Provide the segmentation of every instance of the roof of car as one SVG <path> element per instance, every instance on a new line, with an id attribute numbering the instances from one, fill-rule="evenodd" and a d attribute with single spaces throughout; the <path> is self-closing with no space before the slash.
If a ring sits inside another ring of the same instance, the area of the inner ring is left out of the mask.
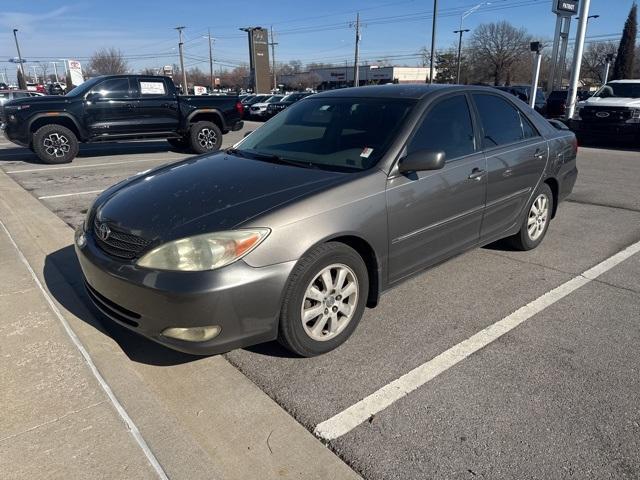
<path id="1" fill-rule="evenodd" d="M 456 90 L 477 87 L 472 87 L 457 85 L 433 84 L 435 85 L 421 84 L 411 84 L 401 85 L 396 84 L 392 85 L 375 85 L 359 87 L 346 88 L 320 92 L 314 96 L 314 98 L 325 97 L 363 97 L 396 98 L 421 99 L 430 94 L 436 91 L 440 91 L 444 89 Z"/>

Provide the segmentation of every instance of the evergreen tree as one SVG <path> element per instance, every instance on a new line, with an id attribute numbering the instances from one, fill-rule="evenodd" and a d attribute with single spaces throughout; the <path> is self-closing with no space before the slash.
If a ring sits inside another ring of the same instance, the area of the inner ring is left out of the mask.
<path id="1" fill-rule="evenodd" d="M 637 6 L 634 2 L 632 6 L 625 24 L 621 40 L 619 45 L 611 79 L 629 79 L 633 77 L 635 48 L 635 40 L 637 33 Z"/>

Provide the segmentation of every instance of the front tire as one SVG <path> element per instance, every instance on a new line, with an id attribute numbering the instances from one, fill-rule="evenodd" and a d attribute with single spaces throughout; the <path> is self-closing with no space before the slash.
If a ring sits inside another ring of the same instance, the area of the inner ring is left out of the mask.
<path id="1" fill-rule="evenodd" d="M 369 281 L 366 265 L 358 253 L 347 245 L 335 242 L 329 242 L 313 249 L 300 260 L 294 269 L 286 287 L 280 316 L 278 341 L 289 350 L 301 356 L 308 357 L 319 355 L 331 351 L 345 342 L 356 328 L 363 314 L 368 295 Z"/>
<path id="2" fill-rule="evenodd" d="M 218 126 L 211 122 L 205 121 L 200 121 L 191 126 L 189 134 L 189 146 L 194 152 L 199 154 L 211 152 L 214 152 L 220 149 L 222 142 L 222 133 Z"/>
<path id="3" fill-rule="evenodd" d="M 534 249 L 540 244 L 546 235 L 551 218 L 554 206 L 554 201 L 551 189 L 546 183 L 542 183 L 538 188 L 527 206 L 527 211 L 520 230 L 517 234 L 509 238 L 510 243 L 515 249 L 525 251 Z"/>
<path id="4" fill-rule="evenodd" d="M 69 163 L 77 156 L 79 149 L 78 139 L 74 133 L 69 129 L 60 125 L 53 124 L 40 127 L 34 134 L 32 140 L 32 149 L 41 161 L 48 164 L 56 164 Z"/>

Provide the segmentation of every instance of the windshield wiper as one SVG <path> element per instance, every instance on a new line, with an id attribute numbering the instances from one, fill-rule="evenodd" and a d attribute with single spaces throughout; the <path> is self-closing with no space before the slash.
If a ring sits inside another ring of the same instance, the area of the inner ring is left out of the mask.
<path id="1" fill-rule="evenodd" d="M 306 168 L 312 168 L 316 169 L 320 167 L 312 163 L 292 160 L 285 158 L 275 154 L 262 153 L 253 151 L 245 150 L 241 150 L 233 149 L 234 151 L 230 153 L 239 154 L 242 156 L 248 156 L 257 159 L 299 167 Z"/>

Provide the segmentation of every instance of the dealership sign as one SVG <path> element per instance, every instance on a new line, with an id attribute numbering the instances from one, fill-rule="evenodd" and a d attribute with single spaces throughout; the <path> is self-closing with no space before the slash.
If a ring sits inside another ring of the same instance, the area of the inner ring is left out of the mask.
<path id="1" fill-rule="evenodd" d="M 552 4 L 552 12 L 562 16 L 571 16 L 578 13 L 578 6 L 579 0 L 554 0 Z"/>
<path id="2" fill-rule="evenodd" d="M 84 79 L 80 62 L 73 60 L 67 60 L 68 69 L 72 85 L 77 86 L 83 83 Z"/>

